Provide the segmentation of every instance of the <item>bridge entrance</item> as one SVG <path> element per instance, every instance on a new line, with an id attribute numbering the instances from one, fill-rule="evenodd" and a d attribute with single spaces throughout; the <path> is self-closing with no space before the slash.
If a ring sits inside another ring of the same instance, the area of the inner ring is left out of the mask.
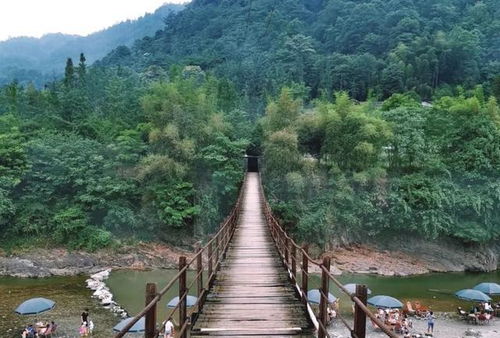
<path id="1" fill-rule="evenodd" d="M 255 173 L 259 172 L 259 156 L 253 156 L 247 155 L 245 156 L 246 160 L 247 172 L 250 172 Z"/>

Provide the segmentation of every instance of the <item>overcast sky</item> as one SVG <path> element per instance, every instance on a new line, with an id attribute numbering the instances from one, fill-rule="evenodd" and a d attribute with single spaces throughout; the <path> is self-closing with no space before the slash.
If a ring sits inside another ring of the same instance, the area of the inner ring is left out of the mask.
<path id="1" fill-rule="evenodd" d="M 72 0 L 0 0 L 0 41 L 13 37 L 22 36 L 30 36 L 39 37 L 48 33 L 60 32 L 70 34 L 86 35 L 125 20 L 138 18 L 146 13 L 150 13 L 165 3 L 185 3 L 189 0 L 82 0 L 78 1 Z"/>

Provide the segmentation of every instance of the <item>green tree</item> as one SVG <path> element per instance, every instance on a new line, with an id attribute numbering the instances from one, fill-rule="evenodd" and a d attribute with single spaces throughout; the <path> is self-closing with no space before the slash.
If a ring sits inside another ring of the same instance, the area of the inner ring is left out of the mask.
<path id="1" fill-rule="evenodd" d="M 80 56 L 78 68 L 78 79 L 81 84 L 84 84 L 86 80 L 87 69 L 86 62 L 85 64 L 86 60 L 84 53 L 80 53 Z"/>
<path id="2" fill-rule="evenodd" d="M 67 88 L 71 88 L 74 87 L 75 83 L 75 74 L 74 69 L 73 62 L 71 58 L 68 58 L 66 62 L 65 73 L 64 79 L 64 83 Z"/>

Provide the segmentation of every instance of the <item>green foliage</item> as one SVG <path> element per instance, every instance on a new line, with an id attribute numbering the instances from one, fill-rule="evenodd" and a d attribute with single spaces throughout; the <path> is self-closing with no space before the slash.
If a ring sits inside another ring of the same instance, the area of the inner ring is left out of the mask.
<path id="1" fill-rule="evenodd" d="M 399 107 L 407 107 L 409 108 L 414 107 L 418 107 L 420 106 L 420 102 L 413 97 L 407 94 L 399 94 L 397 93 L 392 95 L 386 100 L 384 102 L 381 109 L 384 111 L 388 111 Z"/>
<path id="2" fill-rule="evenodd" d="M 154 204 L 158 209 L 159 217 L 167 227 L 171 227 L 178 228 L 183 226 L 187 223 L 191 223 L 193 217 L 199 213 L 199 207 L 193 204 L 194 190 L 192 184 L 184 182 L 181 183 L 168 185 L 156 185 L 153 191 L 155 200 Z"/>
<path id="3" fill-rule="evenodd" d="M 333 163 L 343 170 L 350 172 L 357 172 L 364 171 L 377 166 L 383 146 L 387 144 L 387 142 L 391 136 L 391 132 L 386 122 L 375 116 L 365 113 L 362 108 L 356 106 L 351 103 L 346 93 L 336 93 L 336 104 L 323 106 L 325 137 L 322 147 L 322 155 L 325 160 Z"/>
<path id="4" fill-rule="evenodd" d="M 237 188 L 242 179 L 243 155 L 248 142 L 239 135 L 251 135 L 251 126 L 244 111 L 236 110 L 238 99 L 230 82 L 206 75 L 199 82 L 175 77 L 169 82 L 150 82 L 149 77 L 124 69 L 87 68 L 83 54 L 77 70 L 68 62 L 65 80 L 53 83 L 41 92 L 31 86 L 25 88 L 14 83 L 0 91 L 0 113 L 14 108 L 15 114 L 1 113 L 0 122 L 0 225 L 5 242 L 14 243 L 16 238 L 47 236 L 47 245 L 62 245 L 74 249 L 94 250 L 110 245 L 115 237 L 148 239 L 155 238 L 174 241 L 181 236 L 202 236 L 213 231 L 230 209 L 237 195 Z M 213 212 L 200 214 L 200 205 Z M 198 198 L 204 193 L 212 199 Z M 204 223 L 208 214 L 210 222 Z"/>
<path id="5" fill-rule="evenodd" d="M 496 28 L 495 1 L 389 1 L 284 1 L 258 0 L 248 1 L 193 1 L 186 10 L 166 18 L 164 29 L 133 44 L 127 38 L 103 60 L 93 63 L 96 52 L 86 47 L 65 55 L 75 58 L 83 49 L 78 67 L 68 58 L 64 79 L 47 83 L 43 90 L 25 83 L 27 78 L 40 79 L 41 73 L 17 72 L 21 77 L 0 89 L 0 234 L 10 239 L 47 235 L 51 244 L 93 250 L 110 244 L 113 238 L 160 238 L 166 241 L 187 243 L 214 231 L 234 202 L 242 175 L 244 150 L 253 155 L 263 154 L 262 174 L 272 207 L 297 238 L 327 247 L 331 241 L 365 240 L 402 231 L 427 238 L 452 237 L 464 242 L 480 243 L 499 239 L 500 107 Z M 432 103 L 422 108 L 422 99 Z"/>
<path id="6" fill-rule="evenodd" d="M 13 187 L 19 183 L 22 175 L 28 166 L 26 156 L 25 146 L 22 133 L 20 130 L 20 122 L 12 115 L 4 115 L 0 117 L 0 188 L 9 188 Z"/>
<path id="7" fill-rule="evenodd" d="M 320 97 L 323 91 L 329 95 L 337 91 L 347 91 L 355 100 L 367 100 L 370 90 L 378 97 L 386 98 L 395 93 L 413 91 L 428 101 L 441 86 L 465 85 L 469 89 L 480 83 L 486 88 L 498 73 L 496 32 L 499 26 L 496 3 L 492 1 L 477 2 L 442 0 L 436 2 L 399 0 L 387 1 L 370 0 L 364 1 L 339 0 L 331 1 L 315 1 L 307 0 L 289 1 L 255 0 L 251 1 L 198 1 L 187 6 L 187 9 L 169 17 L 165 28 L 153 37 L 147 37 L 139 41 L 125 54 L 116 50 L 101 62 L 106 65 L 133 65 L 135 69 L 142 70 L 152 65 L 162 65 L 166 69 L 177 63 L 199 66 L 205 71 L 210 71 L 233 82 L 236 90 L 242 94 L 246 110 L 261 113 L 265 97 L 277 95 L 281 89 L 294 83 L 303 84 L 308 90 L 306 101 Z"/>
<path id="8" fill-rule="evenodd" d="M 434 240 L 444 237 L 450 237 L 465 243 L 483 243 L 500 239 L 500 196 L 499 192 L 500 150 L 499 108 L 494 97 L 487 98 L 481 87 L 454 97 L 445 96 L 436 101 L 433 108 L 421 107 L 418 101 L 407 95 L 393 94 L 382 106 L 381 112 L 375 111 L 370 103 L 354 104 L 345 93 L 336 93 L 334 103 L 323 100 L 316 100 L 314 110 L 302 109 L 297 117 L 286 125 L 293 129 L 269 133 L 270 125 L 264 122 L 264 179 L 273 208 L 285 224 L 301 240 L 314 243 L 324 248 L 334 241 L 338 243 L 390 237 L 397 233 L 403 232 Z"/>

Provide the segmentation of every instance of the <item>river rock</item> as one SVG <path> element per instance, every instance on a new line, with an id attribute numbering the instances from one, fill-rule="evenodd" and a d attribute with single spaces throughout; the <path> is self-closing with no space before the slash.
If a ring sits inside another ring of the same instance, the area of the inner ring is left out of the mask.
<path id="1" fill-rule="evenodd" d="M 475 330 L 468 328 L 464 333 L 465 336 L 470 337 L 482 337 L 482 333 L 478 330 Z"/>

